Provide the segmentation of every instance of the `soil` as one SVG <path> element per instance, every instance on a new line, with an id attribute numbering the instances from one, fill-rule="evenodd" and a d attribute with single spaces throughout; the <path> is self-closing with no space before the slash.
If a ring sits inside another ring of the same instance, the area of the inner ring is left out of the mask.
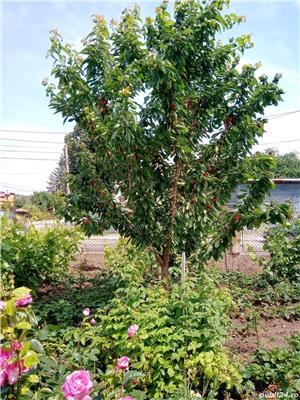
<path id="1" fill-rule="evenodd" d="M 230 253 L 226 253 L 226 255 L 220 260 L 216 262 L 211 262 L 210 265 L 214 266 L 222 271 L 230 271 L 241 272 L 248 275 L 256 274 L 262 272 L 262 267 L 256 262 L 252 260 L 250 255 L 246 253 L 241 254 L 237 255 L 231 255 Z M 268 259 L 268 256 L 262 253 L 261 256 Z"/>
<path id="2" fill-rule="evenodd" d="M 266 349 L 270 349 L 276 347 L 286 347 L 288 344 L 286 338 L 292 334 L 300 332 L 300 320 L 294 320 L 288 321 L 281 318 L 272 318 L 262 317 L 257 325 L 257 329 L 250 327 L 245 318 L 241 317 L 232 319 L 229 337 L 227 344 L 232 353 L 234 358 L 245 363 L 251 362 L 254 354 L 258 347 Z M 211 264 L 213 266 L 222 271 L 232 271 L 241 272 L 248 275 L 260 274 L 263 268 L 256 262 L 252 260 L 249 254 L 245 253 L 234 256 L 230 254 L 226 254 L 222 260 Z M 262 257 L 268 259 L 268 254 L 261 254 Z"/>
<path id="3" fill-rule="evenodd" d="M 300 332 L 300 321 L 287 321 L 281 318 L 275 318 L 271 319 L 263 319 L 258 323 L 257 330 L 253 326 L 250 330 L 242 319 L 233 319 L 227 344 L 233 354 L 234 358 L 244 362 L 251 362 L 253 353 L 254 354 L 258 347 L 266 349 L 270 349 L 276 347 L 286 347 L 288 344 L 285 338 L 293 334 Z"/>

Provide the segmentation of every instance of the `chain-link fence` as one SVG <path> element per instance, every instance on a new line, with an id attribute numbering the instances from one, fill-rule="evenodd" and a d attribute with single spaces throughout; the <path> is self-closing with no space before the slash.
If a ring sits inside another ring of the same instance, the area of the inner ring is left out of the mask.
<path id="1" fill-rule="evenodd" d="M 241 234 L 241 240 L 240 244 L 241 248 L 241 252 L 247 252 L 250 247 L 253 252 L 259 253 L 264 252 L 264 251 L 263 247 L 267 239 L 267 235 L 266 233 L 268 229 L 268 227 L 263 225 L 261 227 L 253 229 L 244 229 Z"/>
<path id="2" fill-rule="evenodd" d="M 82 241 L 80 245 L 81 251 L 86 252 L 90 251 L 91 252 L 103 252 L 105 248 L 106 247 L 110 247 L 114 248 L 119 238 L 119 234 L 111 234 L 113 235 L 101 236 L 92 236 L 87 238 Z"/>

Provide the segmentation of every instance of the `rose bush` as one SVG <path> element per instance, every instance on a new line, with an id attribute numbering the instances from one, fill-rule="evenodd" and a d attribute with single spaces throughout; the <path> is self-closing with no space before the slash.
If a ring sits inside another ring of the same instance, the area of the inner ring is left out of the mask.
<path id="1" fill-rule="evenodd" d="M 39 377 L 35 374 L 40 355 L 39 353 L 43 353 L 43 348 L 40 342 L 35 339 L 28 339 L 28 335 L 30 330 L 36 322 L 34 315 L 31 310 L 32 297 L 29 289 L 22 287 L 14 289 L 14 278 L 4 273 L 2 274 L 1 299 L 1 308 L 0 312 L 1 320 L 0 370 L 0 376 L 1 398 L 6 399 L 17 400 L 22 398 L 31 399 L 32 395 L 31 387 L 39 381 Z"/>

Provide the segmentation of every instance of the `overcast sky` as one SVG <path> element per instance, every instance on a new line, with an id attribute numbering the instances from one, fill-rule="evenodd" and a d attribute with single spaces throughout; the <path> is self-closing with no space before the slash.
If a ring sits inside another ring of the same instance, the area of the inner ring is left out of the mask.
<path id="1" fill-rule="evenodd" d="M 55 167 L 62 149 L 63 134 L 26 133 L 17 131 L 68 132 L 72 130 L 72 124 L 63 125 L 61 116 L 54 114 L 48 107 L 48 102 L 41 81 L 50 74 L 51 60 L 45 58 L 49 45 L 49 30 L 56 28 L 62 33 L 65 41 L 79 45 L 82 38 L 88 34 L 92 25 L 91 14 L 104 15 L 107 20 L 118 19 L 122 10 L 128 6 L 132 6 L 135 2 L 115 1 L 74 2 L 68 1 L 4 1 L 2 3 L 2 74 L 1 78 L 2 88 L 2 120 L 0 136 L 0 189 L 26 194 L 46 188 L 46 183 L 51 172 Z M 230 10 L 247 17 L 248 21 L 230 32 L 230 36 L 245 33 L 251 33 L 255 46 L 245 54 L 244 62 L 262 62 L 261 72 L 273 77 L 277 71 L 283 74 L 281 85 L 285 91 L 284 100 L 278 107 L 269 108 L 266 112 L 268 116 L 300 109 L 299 36 L 299 13 L 300 7 L 298 1 L 243 1 L 232 1 Z M 295 113 L 284 117 L 272 119 L 267 126 L 267 131 L 261 142 L 267 144 L 256 148 L 277 147 L 282 153 L 294 150 L 300 151 L 300 113 Z M 144 16 L 153 15 L 155 7 L 161 2 L 155 1 L 139 1 Z M 44 160 L 22 160 L 22 158 L 42 159 Z M 29 141 L 36 141 L 56 143 L 38 143 Z"/>

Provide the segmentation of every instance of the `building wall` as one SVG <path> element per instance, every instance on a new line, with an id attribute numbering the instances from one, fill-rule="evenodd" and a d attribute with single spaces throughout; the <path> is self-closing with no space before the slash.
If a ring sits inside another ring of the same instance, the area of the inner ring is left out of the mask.
<path id="1" fill-rule="evenodd" d="M 289 201 L 291 202 L 296 213 L 300 213 L 300 183 L 278 183 L 275 189 L 269 194 L 271 195 L 266 197 L 265 202 L 275 201 L 276 203 L 280 203 L 284 202 Z M 247 189 L 247 185 L 239 185 L 236 190 L 232 196 L 230 202 L 230 206 L 238 201 L 237 195 L 241 193 L 242 191 Z"/>

